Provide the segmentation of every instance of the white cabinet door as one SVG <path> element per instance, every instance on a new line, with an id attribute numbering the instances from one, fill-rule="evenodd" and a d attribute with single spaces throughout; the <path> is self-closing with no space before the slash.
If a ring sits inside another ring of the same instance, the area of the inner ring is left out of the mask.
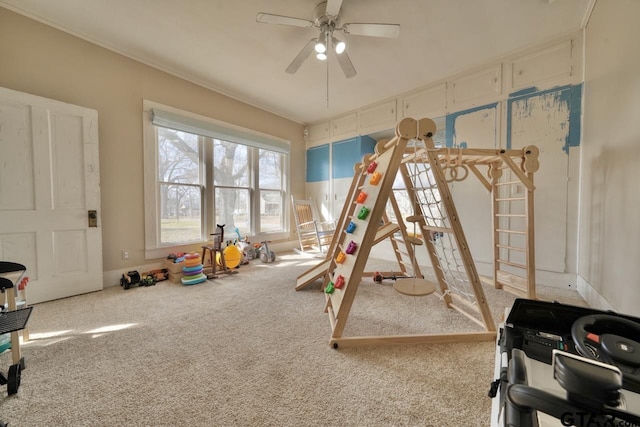
<path id="1" fill-rule="evenodd" d="M 331 125 L 329 121 L 308 126 L 308 132 L 307 148 L 309 148 L 320 145 L 325 144 L 330 142 L 330 135 Z"/>
<path id="2" fill-rule="evenodd" d="M 350 188 L 354 178 L 339 178 L 331 180 L 333 197 L 332 204 L 332 212 L 331 219 L 337 222 L 340 216 L 345 205 L 346 199 Z"/>
<path id="3" fill-rule="evenodd" d="M 466 173 L 470 175 L 464 180 L 450 184 L 454 202 L 463 227 L 468 244 L 475 262 L 480 263 L 491 264 L 493 260 L 492 231 L 492 202 L 491 195 L 473 175 L 470 171 L 464 172 L 459 168 L 460 177 Z M 452 125 L 452 134 L 447 136 L 453 144 L 452 158 L 457 154 L 455 148 L 464 148 L 493 149 L 498 148 L 498 132 L 500 128 L 498 105 L 491 105 L 484 108 L 480 108 L 449 115 L 448 119 Z"/>
<path id="4" fill-rule="evenodd" d="M 396 99 L 395 99 L 363 109 L 360 113 L 360 134 L 365 135 L 389 129 L 394 129 L 397 123 Z"/>
<path id="5" fill-rule="evenodd" d="M 352 137 L 357 135 L 357 113 L 350 113 L 350 114 L 336 118 L 331 121 L 332 128 L 331 131 L 331 135 L 334 140 L 337 140 Z"/>
<path id="6" fill-rule="evenodd" d="M 329 186 L 330 186 L 330 182 L 328 181 L 306 182 L 306 198 L 312 200 L 318 212 L 323 217 L 319 219 L 323 221 L 328 221 L 332 219 L 331 209 L 332 203 Z"/>
<path id="7" fill-rule="evenodd" d="M 98 124 L 96 111 L 2 88 L 0 88 L 0 237 L 0 259 L 25 264 L 30 280 L 28 288 L 29 303 L 35 303 L 103 289 L 101 218 L 100 207 L 98 141 Z M 95 211 L 95 226 L 89 226 L 89 211 Z"/>

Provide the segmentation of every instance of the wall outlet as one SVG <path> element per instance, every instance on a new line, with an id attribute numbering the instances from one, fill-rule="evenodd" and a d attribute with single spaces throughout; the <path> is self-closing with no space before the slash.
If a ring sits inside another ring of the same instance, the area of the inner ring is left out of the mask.
<path id="1" fill-rule="evenodd" d="M 129 252 L 123 250 L 121 254 L 123 260 L 125 260 L 129 259 Z"/>

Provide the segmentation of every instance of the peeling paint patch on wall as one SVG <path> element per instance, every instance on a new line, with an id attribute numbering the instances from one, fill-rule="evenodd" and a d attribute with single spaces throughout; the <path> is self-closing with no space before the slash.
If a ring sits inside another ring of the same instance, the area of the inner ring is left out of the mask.
<path id="1" fill-rule="evenodd" d="M 536 91 L 534 87 L 511 94 L 507 104 L 507 148 L 511 150 L 513 141 L 519 140 L 521 136 L 526 135 L 529 141 L 554 141 L 567 155 L 570 147 L 580 146 L 580 124 L 581 112 L 582 84 L 555 88 L 543 91 Z"/>
<path id="2" fill-rule="evenodd" d="M 494 103 L 446 115 L 446 147 L 453 148 L 487 148 L 494 147 L 496 143 L 497 122 L 497 107 L 498 103 Z"/>

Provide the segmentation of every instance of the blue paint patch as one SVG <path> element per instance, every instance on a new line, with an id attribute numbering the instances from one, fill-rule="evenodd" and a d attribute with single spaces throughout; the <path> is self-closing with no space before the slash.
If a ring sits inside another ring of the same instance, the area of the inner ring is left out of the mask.
<path id="1" fill-rule="evenodd" d="M 445 146 L 450 148 L 453 147 L 453 142 L 455 134 L 455 119 L 457 116 L 453 114 L 446 116 L 445 121 Z"/>
<path id="2" fill-rule="evenodd" d="M 527 90 L 514 93 L 507 102 L 507 149 L 512 149 L 512 141 L 513 103 L 524 104 L 523 112 L 520 118 L 533 114 L 532 108 L 529 104 L 529 100 L 535 98 L 544 99 L 546 108 L 556 108 L 560 105 L 565 105 L 569 113 L 569 122 L 560 124 L 562 130 L 568 125 L 568 130 L 563 150 L 567 155 L 569 151 L 569 147 L 575 147 L 580 145 L 581 132 L 580 131 L 582 96 L 582 84 L 577 85 L 567 85 L 533 93 L 527 92 Z"/>
<path id="3" fill-rule="evenodd" d="M 576 147 L 580 145 L 581 137 L 581 113 L 582 101 L 583 85 L 582 83 L 578 85 L 572 86 L 571 91 L 570 111 L 569 128 L 569 134 L 567 141 L 566 152 L 569 153 L 569 147 Z"/>
<path id="4" fill-rule="evenodd" d="M 516 97 L 518 97 L 531 94 L 536 92 L 539 90 L 535 87 L 529 87 L 531 88 L 526 88 L 509 94 L 509 98 Z"/>
<path id="5" fill-rule="evenodd" d="M 464 141 L 459 144 L 459 148 L 465 149 L 468 148 L 467 143 L 468 142 Z"/>
<path id="6" fill-rule="evenodd" d="M 458 148 L 454 147 L 455 129 L 455 122 L 458 117 L 469 114 L 474 113 L 478 111 L 485 110 L 496 109 L 498 103 L 488 104 L 454 113 L 448 114 L 445 119 L 445 123 L 446 133 L 445 135 L 446 145 L 447 148 Z M 459 147 L 461 148 L 467 148 L 466 147 Z"/>

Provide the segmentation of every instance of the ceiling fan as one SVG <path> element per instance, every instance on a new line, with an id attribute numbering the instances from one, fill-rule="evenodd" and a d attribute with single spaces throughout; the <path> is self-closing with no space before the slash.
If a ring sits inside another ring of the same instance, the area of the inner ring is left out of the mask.
<path id="1" fill-rule="evenodd" d="M 315 10 L 313 20 L 304 19 L 261 12 L 257 14 L 256 21 L 260 23 L 278 24 L 306 28 L 316 27 L 319 31 L 319 36 L 309 40 L 287 68 L 286 72 L 293 75 L 315 49 L 317 59 L 325 60 L 332 45 L 339 64 L 347 78 L 355 76 L 356 71 L 346 51 L 346 45 L 344 41 L 337 39 L 334 35 L 334 31 L 339 31 L 347 35 L 368 36 L 394 38 L 399 36 L 401 26 L 397 24 L 371 23 L 340 23 L 340 13 L 343 0 L 327 0 L 319 3 Z"/>

